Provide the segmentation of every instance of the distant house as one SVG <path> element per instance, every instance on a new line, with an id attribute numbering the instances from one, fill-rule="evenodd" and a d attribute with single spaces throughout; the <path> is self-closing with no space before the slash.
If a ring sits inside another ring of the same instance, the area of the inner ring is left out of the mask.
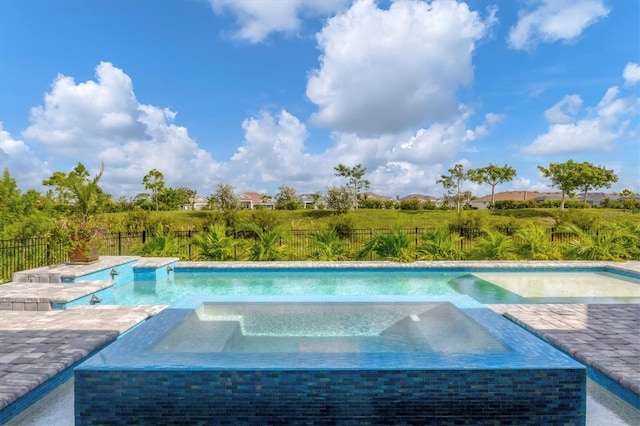
<path id="1" fill-rule="evenodd" d="M 246 192 L 238 195 L 239 204 L 240 208 L 251 209 L 259 208 L 263 208 L 269 210 L 273 210 L 275 207 L 275 202 L 271 198 L 263 200 L 263 194 L 255 192 Z"/>
<path id="2" fill-rule="evenodd" d="M 189 198 L 189 202 L 190 203 L 179 206 L 181 210 L 200 210 L 208 207 L 209 203 L 207 199 L 199 196 L 195 196 L 197 197 L 191 197 Z"/>
<path id="3" fill-rule="evenodd" d="M 508 191 L 504 192 L 499 192 L 494 194 L 494 201 L 523 201 L 530 200 L 534 199 L 541 194 L 537 192 L 527 191 Z M 473 208 L 479 209 L 480 210 L 489 208 L 491 201 L 491 194 L 482 197 L 471 200 L 469 204 Z"/>
<path id="4" fill-rule="evenodd" d="M 507 191 L 495 194 L 495 201 L 520 201 L 533 200 L 537 202 L 541 202 L 549 200 L 562 200 L 562 192 L 548 192 L 544 193 L 528 191 Z M 587 198 L 586 202 L 593 207 L 598 207 L 602 205 L 606 199 L 616 201 L 621 199 L 620 194 L 612 193 L 592 192 L 594 193 L 587 193 Z M 484 209 L 488 208 L 491 200 L 491 195 L 487 195 L 470 201 L 470 205 L 478 209 Z M 572 198 L 566 197 L 566 200 L 583 201 L 583 194 L 577 194 Z"/>
<path id="5" fill-rule="evenodd" d="M 618 201 L 621 197 L 617 194 L 610 194 L 599 192 L 594 192 L 592 193 L 587 193 L 586 202 L 592 207 L 598 207 L 602 205 L 605 201 L 605 199 L 609 199 L 612 201 Z M 584 194 L 577 194 L 573 199 L 575 200 L 584 201 Z"/>
<path id="6" fill-rule="evenodd" d="M 366 192 L 362 194 L 361 195 L 363 199 L 377 200 L 384 201 L 392 200 L 392 198 L 387 196 L 377 194 L 370 192 Z"/>
<path id="7" fill-rule="evenodd" d="M 549 200 L 561 200 L 562 198 L 562 192 L 550 192 L 548 193 L 540 193 L 536 195 L 533 199 L 539 202 Z"/>
<path id="8" fill-rule="evenodd" d="M 420 194 L 410 194 L 406 196 L 399 199 L 399 201 L 412 200 L 418 200 L 422 202 L 429 202 L 435 204 L 436 206 L 440 206 L 442 204 L 442 200 L 438 199 L 438 198 L 426 195 Z"/>
<path id="9" fill-rule="evenodd" d="M 305 194 L 298 195 L 298 199 L 302 208 L 305 209 L 310 208 L 317 209 L 320 204 L 326 204 L 326 197 L 320 196 L 317 201 L 314 202 L 314 194 Z"/>

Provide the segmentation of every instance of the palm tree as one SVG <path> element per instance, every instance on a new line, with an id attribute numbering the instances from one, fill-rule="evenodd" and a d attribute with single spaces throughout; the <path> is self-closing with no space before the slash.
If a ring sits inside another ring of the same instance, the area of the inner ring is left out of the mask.
<path id="1" fill-rule="evenodd" d="M 324 261 L 338 261 L 347 260 L 350 258 L 350 254 L 345 242 L 339 237 L 335 229 L 328 229 L 324 230 L 321 230 L 311 235 L 310 238 L 315 244 L 316 248 L 310 255 L 312 259 Z"/>
<path id="2" fill-rule="evenodd" d="M 629 254 L 631 259 L 640 260 L 640 224 L 635 224 L 628 222 L 621 225 L 623 229 L 625 236 L 623 239 L 623 243 L 627 250 Z"/>
<path id="3" fill-rule="evenodd" d="M 421 243 L 417 249 L 418 260 L 456 260 L 460 258 L 462 252 L 460 243 L 463 238 L 457 233 L 451 232 L 447 226 L 440 226 L 435 229 L 426 231 L 421 238 Z"/>
<path id="4" fill-rule="evenodd" d="M 162 224 L 158 224 L 154 233 L 147 239 L 145 243 L 134 249 L 134 252 L 143 256 L 152 257 L 178 257 L 180 254 L 180 245 L 173 232 L 169 230 L 165 232 L 164 228 Z"/>
<path id="5" fill-rule="evenodd" d="M 522 259 L 537 260 L 562 260 L 562 255 L 559 246 L 550 241 L 550 236 L 547 229 L 538 224 L 532 223 L 527 226 L 516 231 L 514 240 L 517 253 Z"/>
<path id="6" fill-rule="evenodd" d="M 565 223 L 559 228 L 561 232 L 566 232 L 574 235 L 578 238 L 569 242 L 567 246 L 566 254 L 569 258 L 583 260 L 600 260 L 619 261 L 633 258 L 628 248 L 629 241 L 633 241 L 633 236 L 627 235 L 624 228 L 616 225 L 607 223 L 598 225 L 589 231 L 586 231 L 575 225 L 570 223 Z M 635 241 L 638 241 L 636 234 Z"/>
<path id="7" fill-rule="evenodd" d="M 221 223 L 216 223 L 207 232 L 195 235 L 192 241 L 195 246 L 199 248 L 199 252 L 195 256 L 197 260 L 208 260 L 223 261 L 234 260 L 236 241 L 227 235 L 225 225 Z"/>
<path id="8" fill-rule="evenodd" d="M 400 262 L 408 262 L 414 260 L 410 250 L 410 241 L 408 235 L 402 232 L 401 227 L 395 226 L 390 233 L 383 234 L 377 233 L 365 244 L 358 254 L 358 259 L 367 259 L 373 252 L 382 259 Z"/>
<path id="9" fill-rule="evenodd" d="M 285 246 L 281 244 L 284 233 L 284 228 L 280 225 L 268 231 L 266 231 L 254 223 L 245 223 L 240 227 L 240 231 L 248 231 L 253 234 L 253 239 L 249 244 L 247 251 L 249 260 L 256 261 L 274 261 L 281 260 L 288 255 Z"/>
<path id="10" fill-rule="evenodd" d="M 483 235 L 476 239 L 470 253 L 471 258 L 478 260 L 513 260 L 517 259 L 516 251 L 512 238 L 497 231 L 484 228 L 483 231 Z"/>

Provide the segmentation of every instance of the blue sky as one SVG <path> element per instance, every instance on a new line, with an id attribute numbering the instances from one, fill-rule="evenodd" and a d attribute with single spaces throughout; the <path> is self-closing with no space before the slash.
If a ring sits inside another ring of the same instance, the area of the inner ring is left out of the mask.
<path id="1" fill-rule="evenodd" d="M 55 171 L 68 171 L 80 160 L 92 171 L 105 164 L 102 186 L 116 198 L 144 192 L 142 177 L 154 167 L 162 172 L 169 187 L 187 186 L 207 197 L 219 182 L 234 185 L 236 192 L 253 191 L 275 194 L 280 185 L 292 186 L 300 193 L 321 191 L 344 182 L 334 176 L 333 166 L 363 164 L 374 193 L 395 197 L 416 193 L 440 196 L 444 189 L 435 181 L 457 162 L 469 168 L 508 164 L 517 170 L 517 178 L 496 190 L 550 191 L 549 181 L 541 177 L 536 166 L 569 160 L 588 161 L 614 170 L 620 178 L 611 191 L 627 189 L 640 193 L 640 2 L 629 0 L 515 0 L 511 1 L 331 0 L 57 0 L 3 0 L 0 4 L 0 169 L 8 168 L 22 189 L 45 190 L 40 183 Z M 490 193 L 490 187 L 470 184 L 465 187 L 478 197 Z"/>

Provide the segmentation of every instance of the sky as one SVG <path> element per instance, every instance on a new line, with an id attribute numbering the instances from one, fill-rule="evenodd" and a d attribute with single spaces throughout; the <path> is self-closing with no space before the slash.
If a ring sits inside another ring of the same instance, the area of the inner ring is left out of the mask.
<path id="1" fill-rule="evenodd" d="M 116 199 L 145 192 L 143 177 L 153 168 L 163 173 L 166 187 L 188 187 L 205 197 L 213 194 L 218 183 L 231 184 L 237 193 L 253 191 L 275 195 L 282 184 L 296 189 L 299 194 L 321 192 L 346 182 L 333 171 L 337 164 L 365 166 L 371 192 L 396 198 L 415 193 L 441 197 L 445 192 L 437 180 L 458 162 L 469 168 L 508 164 L 518 172 L 513 181 L 497 186 L 496 191 L 553 191 L 536 166 L 573 160 L 613 169 L 619 179 L 608 192 L 628 189 L 640 193 L 640 2 L 633 0 L 355 0 L 1 0 L 0 5 L 0 170 L 8 169 L 22 190 L 46 191 L 41 182 L 57 171 L 68 172 L 80 161 L 94 174 L 104 164 L 101 186 Z M 464 187 L 478 197 L 490 193 L 490 186 L 466 183 Z"/>

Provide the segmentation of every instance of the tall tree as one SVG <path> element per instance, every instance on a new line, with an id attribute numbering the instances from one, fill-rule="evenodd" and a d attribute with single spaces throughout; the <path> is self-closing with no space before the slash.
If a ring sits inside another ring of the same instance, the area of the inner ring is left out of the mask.
<path id="1" fill-rule="evenodd" d="M 353 192 L 353 202 L 354 208 L 358 209 L 358 199 L 361 189 L 369 189 L 370 182 L 363 178 L 366 173 L 366 169 L 360 164 L 350 168 L 340 163 L 338 166 L 334 167 L 335 175 L 346 178 L 348 181 L 348 186 Z"/>
<path id="2" fill-rule="evenodd" d="M 327 193 L 327 208 L 334 209 L 336 214 L 340 214 L 347 213 L 352 205 L 352 194 L 350 189 L 344 186 L 339 187 L 332 187 L 328 188 Z"/>
<path id="3" fill-rule="evenodd" d="M 580 179 L 579 186 L 583 193 L 583 201 L 587 203 L 587 195 L 589 190 L 603 188 L 610 188 L 612 183 L 618 182 L 618 178 L 613 170 L 609 170 L 602 166 L 595 166 L 588 162 L 581 162 L 579 166 Z"/>
<path id="4" fill-rule="evenodd" d="M 516 175 L 516 170 L 506 164 L 502 167 L 491 164 L 488 166 L 476 169 L 469 170 L 469 179 L 474 182 L 481 184 L 485 183 L 491 185 L 491 199 L 490 204 L 493 208 L 495 195 L 495 187 L 500 184 L 511 181 Z"/>
<path id="5" fill-rule="evenodd" d="M 43 181 L 43 186 L 51 186 L 57 195 L 55 201 L 62 204 L 68 203 L 69 199 L 71 196 L 68 187 L 66 186 L 67 174 L 59 171 L 55 171 L 51 177 Z"/>
<path id="6" fill-rule="evenodd" d="M 550 163 L 548 168 L 541 166 L 538 167 L 545 177 L 550 179 L 552 183 L 550 186 L 556 187 L 562 191 L 561 210 L 564 210 L 566 195 L 573 196 L 577 190 L 582 190 L 584 194 L 584 200 L 586 200 L 588 190 L 596 188 L 610 187 L 612 183 L 617 182 L 617 177 L 614 172 L 603 167 L 597 167 L 588 162 L 577 163 L 571 159 L 564 163 Z"/>
<path id="7" fill-rule="evenodd" d="M 80 161 L 69 173 L 56 172 L 48 179 L 43 181 L 43 185 L 56 187 L 60 194 L 65 194 L 63 199 L 74 202 L 72 206 L 75 213 L 79 216 L 82 221 L 86 221 L 88 217 L 100 211 L 106 202 L 110 199 L 110 195 L 104 193 L 98 183 L 102 176 L 104 169 L 104 164 L 100 164 L 100 171 L 91 179 L 89 172 Z"/>
<path id="8" fill-rule="evenodd" d="M 41 203 L 42 199 L 39 193 L 34 190 L 29 190 L 23 195 L 17 185 L 16 180 L 11 177 L 8 169 L 4 169 L 0 182 L 0 239 L 24 238 L 44 234 L 51 224 L 51 215 L 50 206 Z"/>
<path id="9" fill-rule="evenodd" d="M 155 202 L 156 211 L 160 210 L 159 209 L 159 194 L 165 187 L 164 176 L 161 172 L 156 169 L 152 169 L 148 174 L 143 177 L 143 183 L 146 189 L 150 189 Z"/>
<path id="10" fill-rule="evenodd" d="M 238 197 L 235 195 L 233 186 L 228 184 L 221 183 L 216 186 L 215 194 L 214 192 L 213 198 L 215 198 L 216 203 L 219 208 L 224 211 L 235 210 L 238 208 Z"/>
<path id="11" fill-rule="evenodd" d="M 441 175 L 441 179 L 436 182 L 442 184 L 448 197 L 452 199 L 456 202 L 457 212 L 460 213 L 462 201 L 463 202 L 467 196 L 462 190 L 462 185 L 469 177 L 469 172 L 465 172 L 462 164 L 459 163 L 454 165 L 454 167 L 448 170 L 449 175 Z"/>
<path id="12" fill-rule="evenodd" d="M 182 187 L 174 188 L 167 187 L 162 190 L 158 195 L 159 199 L 161 200 L 163 205 L 170 210 L 178 210 L 181 206 L 190 204 L 190 199 L 196 195 L 196 191 L 192 189 L 186 187 Z"/>
<path id="13" fill-rule="evenodd" d="M 276 201 L 276 209 L 285 210 L 297 210 L 300 206 L 300 202 L 297 197 L 295 189 L 286 185 L 282 185 L 278 188 L 278 192 L 275 197 Z"/>
<path id="14" fill-rule="evenodd" d="M 548 169 L 542 166 L 538 166 L 538 169 L 542 172 L 543 176 L 551 180 L 551 184 L 549 186 L 559 188 L 562 194 L 560 209 L 564 210 L 566 195 L 573 196 L 576 190 L 580 187 L 579 172 L 579 164 L 569 159 L 566 163 L 550 163 Z"/>

